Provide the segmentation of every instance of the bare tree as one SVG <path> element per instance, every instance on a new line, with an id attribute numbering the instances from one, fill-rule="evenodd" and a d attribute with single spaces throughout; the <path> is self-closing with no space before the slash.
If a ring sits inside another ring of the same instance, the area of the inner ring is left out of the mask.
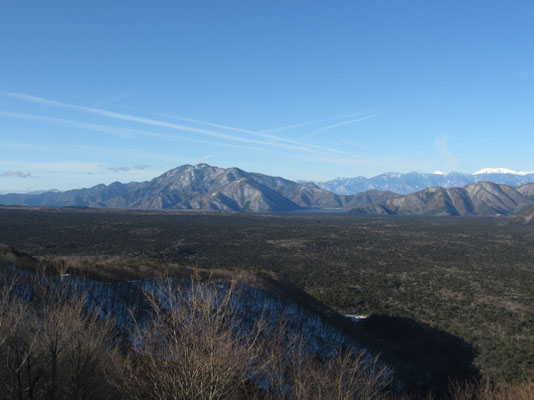
<path id="1" fill-rule="evenodd" d="M 174 287 L 169 279 L 155 292 L 146 295 L 153 312 L 149 323 L 138 323 L 133 334 L 133 345 L 135 354 L 127 358 L 126 381 L 122 386 L 126 395 L 131 398 L 177 399 L 230 399 L 245 398 L 252 388 L 251 381 L 258 361 L 256 347 L 261 331 L 262 323 L 261 319 L 245 333 L 237 318 L 236 301 L 236 282 L 232 282 L 223 290 L 214 289 L 214 280 L 202 284 L 198 278 L 192 280 L 189 288 L 184 290 Z"/>
<path id="2" fill-rule="evenodd" d="M 12 291 L 13 286 L 4 288 L 0 297 L 0 390 L 7 398 L 24 399 L 100 399 L 112 396 L 112 386 L 106 382 L 106 372 L 110 365 L 111 354 L 114 344 L 111 325 L 85 309 L 83 293 L 75 298 L 66 296 L 58 289 L 50 290 L 45 283 L 46 277 L 41 276 L 32 282 L 32 288 L 36 293 L 32 303 L 27 304 Z"/>
<path id="3" fill-rule="evenodd" d="M 319 359 L 311 352 L 302 333 L 291 334 L 281 325 L 273 333 L 270 340 L 264 343 L 262 355 L 265 362 L 263 369 L 269 383 L 269 397 L 274 398 L 301 399 L 384 399 L 388 397 L 388 388 L 392 380 L 391 370 L 381 364 L 376 357 L 371 357 L 368 353 L 363 351 L 356 353 L 352 350 L 339 351 L 332 357 L 325 359 Z"/>
<path id="4" fill-rule="evenodd" d="M 314 399 L 334 398 L 339 399 L 381 399 L 390 380 L 388 370 L 366 354 L 340 353 L 327 360 L 318 360 L 312 355 L 302 334 L 291 333 L 284 322 L 269 317 L 265 312 L 248 327 L 240 317 L 240 297 L 234 281 L 227 286 L 218 287 L 215 281 L 202 282 L 194 277 L 188 288 L 173 285 L 169 279 L 158 291 L 146 294 L 153 313 L 149 323 L 137 322 L 133 336 L 133 352 L 125 361 L 122 389 L 126 397 L 133 398 L 177 399 L 235 399 L 259 396 L 263 398 Z"/>

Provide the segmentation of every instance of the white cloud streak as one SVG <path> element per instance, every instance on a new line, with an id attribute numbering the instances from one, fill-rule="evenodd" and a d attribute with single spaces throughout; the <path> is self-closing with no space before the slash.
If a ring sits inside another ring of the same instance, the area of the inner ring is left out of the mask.
<path id="1" fill-rule="evenodd" d="M 292 129 L 312 125 L 314 125 L 325 122 L 358 116 L 362 116 L 362 113 L 353 113 L 349 114 L 334 116 L 322 119 L 311 120 L 293 124 L 277 128 L 265 130 L 262 130 L 262 132 L 271 132 L 269 133 L 275 132 Z"/>
<path id="2" fill-rule="evenodd" d="M 262 132 L 253 131 L 240 128 L 232 127 L 227 125 L 217 124 L 205 121 L 198 120 L 179 116 L 175 116 L 167 114 L 157 113 L 157 115 L 171 119 L 187 121 L 207 126 L 238 132 L 260 137 L 271 140 L 267 143 L 273 145 L 272 141 L 293 144 L 306 147 L 312 149 L 346 155 L 350 155 L 349 153 L 328 147 L 305 143 L 301 141 L 283 138 L 275 135 L 272 135 Z"/>
<path id="3" fill-rule="evenodd" d="M 350 156 L 351 154 L 335 149 L 327 147 L 308 144 L 293 140 L 285 139 L 275 136 L 248 130 L 231 127 L 207 122 L 188 119 L 191 122 L 202 124 L 247 134 L 265 139 L 269 139 L 269 141 L 246 138 L 227 134 L 195 127 L 177 124 L 155 119 L 140 117 L 128 114 L 114 112 L 98 108 L 88 107 L 65 103 L 34 96 L 16 93 L 4 93 L 4 95 L 21 100 L 37 104 L 62 108 L 80 111 L 115 119 L 182 131 L 220 138 L 233 141 L 283 148 L 305 152 L 315 152 L 320 151 L 341 154 Z"/>
<path id="4" fill-rule="evenodd" d="M 93 107 L 100 107 L 116 103 L 129 97 L 133 94 L 133 91 L 111 95 L 106 96 L 96 101 L 93 105 Z"/>
<path id="5" fill-rule="evenodd" d="M 36 120 L 61 124 L 68 126 L 72 126 L 105 133 L 122 138 L 133 139 L 137 135 L 149 136 L 172 141 L 187 141 L 197 143 L 213 145 L 225 147 L 246 149 L 247 150 L 264 151 L 264 149 L 247 145 L 241 145 L 233 143 L 226 143 L 194 138 L 186 137 L 178 135 L 160 133 L 136 129 L 128 129 L 96 124 L 90 124 L 78 121 L 58 118 L 48 117 L 37 115 L 16 113 L 0 111 L 0 116 L 30 120 Z"/>
<path id="6" fill-rule="evenodd" d="M 119 172 L 123 172 L 136 171 L 145 170 L 149 168 L 150 168 L 150 166 L 146 164 L 140 164 L 142 165 L 125 166 L 113 167 L 109 167 L 106 169 L 116 173 Z"/>
<path id="7" fill-rule="evenodd" d="M 22 171 L 11 170 L 1 173 L 0 174 L 0 178 L 26 178 L 31 176 L 31 173 Z"/>
<path id="8" fill-rule="evenodd" d="M 135 134 L 159 138 L 161 139 L 178 142 L 185 141 L 196 143 L 206 144 L 220 146 L 224 147 L 235 148 L 258 151 L 266 151 L 264 148 L 241 144 L 221 142 L 210 140 L 204 139 L 194 138 L 172 134 L 168 134 L 157 132 L 135 129 L 126 129 L 126 131 Z"/>
<path id="9" fill-rule="evenodd" d="M 125 139 L 133 139 L 135 136 L 123 129 L 107 126 L 88 123 L 72 120 L 29 114 L 15 113 L 3 111 L 0 111 L 0 116 L 21 119 L 42 121 L 80 128 L 103 133 Z"/>
<path id="10" fill-rule="evenodd" d="M 457 165 L 457 160 L 455 156 L 450 152 L 448 148 L 447 143 L 450 138 L 449 136 L 441 136 L 435 138 L 435 144 L 436 148 L 441 156 L 447 161 L 447 168 L 445 169 L 451 170 L 455 170 Z"/>

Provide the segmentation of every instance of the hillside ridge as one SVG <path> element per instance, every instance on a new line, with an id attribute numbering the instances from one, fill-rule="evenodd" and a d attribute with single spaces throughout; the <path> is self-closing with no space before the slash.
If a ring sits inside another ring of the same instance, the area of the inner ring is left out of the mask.
<path id="1" fill-rule="evenodd" d="M 521 212 L 534 205 L 534 183 L 525 184 L 517 188 L 485 181 L 467 185 L 462 188 L 456 187 L 452 188 L 434 187 L 428 188 L 415 193 L 390 199 L 378 204 L 356 208 L 351 212 L 362 215 L 422 215 L 445 216 L 507 216 Z"/>

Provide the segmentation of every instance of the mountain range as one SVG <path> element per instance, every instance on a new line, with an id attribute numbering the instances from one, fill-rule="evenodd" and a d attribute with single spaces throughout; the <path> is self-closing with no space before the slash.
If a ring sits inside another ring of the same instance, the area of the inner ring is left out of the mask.
<path id="1" fill-rule="evenodd" d="M 373 189 L 353 195 L 343 195 L 322 189 L 313 183 L 298 183 L 282 178 L 247 172 L 237 168 L 224 169 L 203 164 L 179 166 L 147 182 L 101 184 L 90 188 L 71 190 L 63 192 L 53 191 L 41 193 L 0 195 L 0 205 L 45 206 L 70 206 L 104 208 L 162 210 L 218 210 L 256 212 L 347 211 L 362 215 L 443 215 L 455 216 L 478 215 L 489 216 L 519 214 L 534 206 L 534 182 L 515 187 L 508 185 L 487 181 L 472 183 L 458 187 L 434 186 L 406 195 Z M 397 174 L 397 182 L 413 177 L 449 177 L 448 184 L 458 177 L 468 176 L 459 174 Z M 531 173 L 502 173 L 485 170 L 472 175 L 477 177 L 496 176 L 503 178 L 513 174 L 518 179 L 530 177 Z M 428 179 L 425 184 L 430 184 L 432 180 Z M 383 177 L 392 176 L 384 173 Z"/>
<path id="2" fill-rule="evenodd" d="M 348 209 L 368 206 L 397 196 L 392 192 L 372 191 L 355 195 L 340 195 L 321 189 L 313 183 L 300 184 L 282 178 L 247 172 L 237 168 L 222 169 L 204 164 L 186 165 L 168 171 L 162 175 L 146 182 L 124 184 L 116 182 L 106 186 L 102 184 L 90 188 L 73 190 L 62 192 L 49 192 L 34 194 L 8 194 L 0 196 L 0 204 L 7 205 L 46 206 L 84 206 L 88 207 L 133 209 L 220 210 L 258 212 L 290 212 L 321 209 Z"/>
<path id="3" fill-rule="evenodd" d="M 476 172 L 472 174 L 461 173 L 457 172 L 445 173 L 437 171 L 434 174 L 413 172 L 403 174 L 391 172 L 386 173 L 370 178 L 363 177 L 345 178 L 337 178 L 332 180 L 320 182 L 314 182 L 321 188 L 342 195 L 349 195 L 372 190 L 390 191 L 401 194 L 407 194 L 416 192 L 431 187 L 442 187 L 446 188 L 459 187 L 463 187 L 470 184 L 487 181 L 512 186 L 519 186 L 527 183 L 534 182 L 534 171 L 528 172 L 519 172 L 503 168 L 488 168 Z"/>

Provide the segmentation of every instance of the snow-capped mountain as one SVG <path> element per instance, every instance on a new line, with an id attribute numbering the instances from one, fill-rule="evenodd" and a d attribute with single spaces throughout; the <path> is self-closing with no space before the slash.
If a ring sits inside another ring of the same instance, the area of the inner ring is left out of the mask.
<path id="1" fill-rule="evenodd" d="M 497 174 L 501 174 L 518 175 L 523 176 L 531 174 L 534 174 L 534 171 L 527 172 L 521 171 L 523 172 L 520 172 L 505 168 L 486 168 L 481 170 L 480 170 L 473 173 L 473 175 L 480 175 Z"/>
<path id="2" fill-rule="evenodd" d="M 401 194 L 408 194 L 423 190 L 430 187 L 441 187 L 446 188 L 461 187 L 478 182 L 487 181 L 516 187 L 528 183 L 534 182 L 534 171 L 528 172 L 519 172 L 504 168 L 486 168 L 471 174 L 455 172 L 447 173 L 439 171 L 432 173 L 420 173 L 416 172 L 404 173 L 395 173 L 389 172 L 370 178 L 363 177 L 347 178 L 337 178 L 329 181 L 319 182 L 315 183 L 323 189 L 331 191 L 338 194 L 349 195 L 372 190 L 389 191 Z"/>

